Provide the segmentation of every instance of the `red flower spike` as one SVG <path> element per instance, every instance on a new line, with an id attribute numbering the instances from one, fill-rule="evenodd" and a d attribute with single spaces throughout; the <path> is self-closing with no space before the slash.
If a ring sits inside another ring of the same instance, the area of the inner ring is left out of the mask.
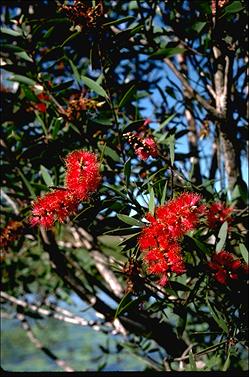
<path id="1" fill-rule="evenodd" d="M 71 213 L 76 211 L 78 204 L 77 199 L 69 192 L 65 190 L 55 190 L 42 197 L 38 197 L 36 201 L 33 204 L 32 216 L 34 216 L 29 220 L 32 226 L 39 224 L 45 228 L 51 228 L 56 220 L 60 222 L 64 222 L 65 220 Z"/>
<path id="2" fill-rule="evenodd" d="M 234 255 L 226 251 L 222 251 L 217 254 L 214 254 L 211 260 L 208 264 L 210 268 L 211 269 L 215 271 L 215 279 L 221 284 L 227 284 L 229 281 L 229 279 L 235 280 L 238 279 L 238 274 L 240 273 L 245 274 L 246 272 L 245 266 L 239 259 L 235 259 Z"/>
<path id="3" fill-rule="evenodd" d="M 43 113 L 45 113 L 47 109 L 47 105 L 46 104 L 41 102 L 42 103 L 38 103 L 34 105 L 37 110 Z"/>
<path id="4" fill-rule="evenodd" d="M 181 237 L 191 230 L 195 229 L 198 225 L 200 216 L 205 214 L 206 208 L 204 205 L 200 204 L 201 196 L 193 193 L 183 193 L 177 198 L 170 201 L 166 204 L 158 207 L 155 211 L 155 215 L 153 217 L 149 212 L 145 217 L 151 223 L 142 230 L 139 240 L 140 249 L 144 252 L 143 259 L 148 265 L 148 271 L 161 277 L 161 283 L 166 284 L 168 278 L 167 274 L 171 272 L 178 274 L 186 273 L 186 269 L 182 255 L 180 246 L 178 242 Z"/>
<path id="5" fill-rule="evenodd" d="M 97 189 L 101 179 L 99 171 L 99 165 L 97 161 L 97 157 L 92 153 L 80 150 L 70 153 L 66 158 L 66 166 L 67 170 L 66 175 L 66 189 L 55 190 L 36 200 L 33 205 L 32 216 L 30 220 L 31 225 L 34 226 L 38 224 L 46 228 L 51 228 L 54 224 L 55 221 L 64 222 L 67 217 L 76 211 L 80 201 L 88 199 L 90 194 Z"/>
<path id="6" fill-rule="evenodd" d="M 97 189 L 99 185 L 101 179 L 99 171 L 99 165 L 97 161 L 96 155 L 90 152 L 80 150 L 70 153 L 65 159 L 67 170 L 65 181 L 66 188 L 73 192 L 74 195 L 80 200 L 84 200 L 88 199 L 89 195 Z"/>
<path id="7" fill-rule="evenodd" d="M 229 223 L 233 220 L 232 219 L 231 215 L 233 211 L 233 207 L 226 207 L 224 203 L 218 202 L 214 202 L 210 207 L 207 214 L 207 218 L 208 226 L 211 228 L 215 228 L 226 221 Z"/>

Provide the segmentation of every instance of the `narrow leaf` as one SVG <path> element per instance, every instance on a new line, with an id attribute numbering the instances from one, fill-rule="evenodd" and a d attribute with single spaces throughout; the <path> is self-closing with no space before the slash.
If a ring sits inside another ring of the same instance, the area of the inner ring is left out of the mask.
<path id="1" fill-rule="evenodd" d="M 149 191 L 150 191 L 150 197 L 148 206 L 149 212 L 153 215 L 154 215 L 155 203 L 155 196 L 153 187 L 151 187 Z"/>
<path id="2" fill-rule="evenodd" d="M 120 220 L 129 225 L 131 225 L 140 226 L 140 227 L 144 225 L 142 222 L 132 217 L 125 215 L 121 214 L 117 214 L 117 216 Z"/>
<path id="3" fill-rule="evenodd" d="M 226 372 L 230 366 L 231 361 L 230 358 L 230 352 L 228 352 L 228 355 L 226 360 L 222 369 L 222 372 Z"/>
<path id="4" fill-rule="evenodd" d="M 103 24 L 102 26 L 106 27 L 107 26 L 118 25 L 123 23 L 126 22 L 135 20 L 135 17 L 131 16 L 128 16 L 117 20 L 111 21 Z"/>
<path id="5" fill-rule="evenodd" d="M 227 332 L 229 331 L 226 323 L 222 317 L 222 315 L 216 308 L 212 307 L 210 302 L 209 301 L 207 297 L 206 298 L 207 305 L 211 315 L 215 321 L 219 326 L 225 333 L 229 333 Z"/>
<path id="6" fill-rule="evenodd" d="M 239 244 L 239 248 L 242 256 L 246 264 L 248 264 L 248 251 L 244 244 Z"/>
<path id="7" fill-rule="evenodd" d="M 73 72 L 73 74 L 77 82 L 80 83 L 81 79 L 80 80 L 80 75 L 77 68 L 71 60 L 70 59 L 68 60 L 70 65 Z"/>
<path id="8" fill-rule="evenodd" d="M 60 47 L 64 47 L 67 43 L 74 39 L 80 34 L 82 33 L 78 31 L 76 31 L 76 32 L 72 34 L 62 43 Z"/>
<path id="9" fill-rule="evenodd" d="M 176 47 L 170 48 L 171 47 L 167 48 L 160 49 L 152 54 L 150 56 L 151 59 L 163 59 L 163 58 L 175 56 L 175 55 L 184 53 L 187 50 L 184 48 Z"/>
<path id="10" fill-rule="evenodd" d="M 165 202 L 167 191 L 168 181 L 166 181 L 164 186 L 162 195 L 161 199 L 161 203 L 159 204 L 163 205 Z"/>
<path id="11" fill-rule="evenodd" d="M 36 196 L 32 187 L 29 182 L 26 178 L 22 172 L 18 167 L 17 169 L 18 173 L 20 176 L 23 182 L 30 193 L 32 198 L 35 199 L 36 197 Z"/>
<path id="12" fill-rule="evenodd" d="M 226 240 L 228 227 L 228 223 L 226 222 L 224 222 L 221 227 L 218 234 L 218 238 L 220 239 L 216 246 L 216 252 L 217 252 L 221 251 L 224 245 Z"/>
<path id="13" fill-rule="evenodd" d="M 42 177 L 47 186 L 54 186 L 54 182 L 45 166 L 41 165 L 40 164 L 40 169 Z"/>
<path id="14" fill-rule="evenodd" d="M 116 151 L 111 148 L 107 146 L 101 145 L 103 144 L 98 144 L 98 146 L 101 152 L 102 150 L 103 152 L 103 148 L 104 150 L 103 155 L 110 157 L 113 161 L 118 162 L 120 162 L 120 157 L 117 153 Z"/>
<path id="15" fill-rule="evenodd" d="M 10 76 L 12 77 L 8 79 L 11 81 L 13 81 L 17 82 L 22 83 L 33 86 L 36 85 L 36 82 L 33 80 L 25 76 L 19 75 L 12 75 L 14 76 Z"/>
<path id="16" fill-rule="evenodd" d="M 127 91 L 124 95 L 120 101 L 119 105 L 117 106 L 120 108 L 124 107 L 132 98 L 135 92 L 136 92 L 136 88 L 135 85 L 132 85 Z"/>
<path id="17" fill-rule="evenodd" d="M 7 34 L 13 36 L 18 37 L 22 35 L 20 31 L 16 31 L 6 27 L 1 27 L 1 33 Z"/>
<path id="18" fill-rule="evenodd" d="M 168 117 L 160 124 L 159 129 L 157 129 L 152 133 L 154 134 L 161 131 L 176 115 L 176 113 L 173 114 Z"/>
<path id="19" fill-rule="evenodd" d="M 33 62 L 33 59 L 28 55 L 26 51 L 22 51 L 20 52 L 16 52 L 15 55 L 24 60 L 31 62 Z"/>
<path id="20" fill-rule="evenodd" d="M 82 75 L 81 78 L 82 80 L 85 84 L 87 86 L 92 90 L 101 96 L 107 98 L 109 98 L 108 95 L 104 89 L 97 83 L 93 80 L 87 77 Z"/>

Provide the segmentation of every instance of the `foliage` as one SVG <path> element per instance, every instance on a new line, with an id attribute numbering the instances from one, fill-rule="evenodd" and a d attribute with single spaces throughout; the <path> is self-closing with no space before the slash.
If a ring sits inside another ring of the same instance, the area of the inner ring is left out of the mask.
<path id="1" fill-rule="evenodd" d="M 240 371 L 246 369 L 246 350 L 248 346 L 247 295 L 248 252 L 245 246 L 248 202 L 245 172 L 247 121 L 247 26 L 248 3 L 244 1 L 130 1 L 48 1 L 3 2 L 2 13 L 2 120 L 1 141 L 2 205 L 1 264 L 2 272 L 3 308 L 17 317 L 33 343 L 31 321 L 49 316 L 80 326 L 89 326 L 109 337 L 115 336 L 115 352 L 102 345 L 102 355 L 126 350 L 143 362 L 146 370 L 209 370 Z M 72 303 L 73 292 L 100 316 L 85 322 L 85 313 L 68 312 L 60 306 L 61 302 Z M 39 220 L 30 220 L 39 206 L 50 206 L 51 193 L 56 193 L 56 216 L 39 227 Z M 99 164 L 94 163 L 95 180 L 77 170 L 86 168 L 84 156 L 97 156 Z M 72 189 L 69 194 L 78 196 L 61 215 L 58 209 L 66 200 L 63 190 Z M 83 156 L 69 180 L 68 163 L 71 155 Z M 105 370 L 104 356 L 95 370 Z M 173 244 L 175 248 L 174 259 L 168 257 Z M 36 198 L 41 196 L 47 198 L 40 203 Z M 59 366 L 67 370 L 68 366 L 59 362 Z M 100 168 L 101 184 L 98 175 L 96 166 Z M 180 257 L 181 269 L 175 267 Z M 79 194 L 80 184 L 85 192 Z M 51 353 L 48 349 L 45 354 L 51 358 Z M 142 236 L 148 244 L 142 245 Z M 164 256 L 171 267 L 166 266 Z"/>

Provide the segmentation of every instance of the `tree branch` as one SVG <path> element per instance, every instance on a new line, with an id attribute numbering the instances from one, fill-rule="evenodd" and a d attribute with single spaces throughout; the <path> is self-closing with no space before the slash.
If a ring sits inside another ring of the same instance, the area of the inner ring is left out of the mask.
<path id="1" fill-rule="evenodd" d="M 17 313 L 17 317 L 21 323 L 22 326 L 31 342 L 35 345 L 35 347 L 42 351 L 51 359 L 56 363 L 56 365 L 63 369 L 66 372 L 73 372 L 76 371 L 63 360 L 58 358 L 55 354 L 42 344 L 39 340 L 34 334 L 31 327 L 30 326 L 23 313 Z"/>
<path id="2" fill-rule="evenodd" d="M 209 102 L 196 92 L 190 85 L 185 77 L 181 74 L 172 61 L 168 58 L 164 58 L 164 61 L 172 71 L 175 75 L 181 82 L 182 84 L 188 92 L 191 97 L 199 102 L 205 109 L 210 114 L 217 119 L 223 119 L 223 114 L 222 114 L 218 111 L 213 106 L 209 104 Z"/>

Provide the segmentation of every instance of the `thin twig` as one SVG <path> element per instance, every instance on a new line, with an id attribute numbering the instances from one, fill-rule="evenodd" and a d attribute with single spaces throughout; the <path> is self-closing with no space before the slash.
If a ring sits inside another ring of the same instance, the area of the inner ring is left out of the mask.
<path id="1" fill-rule="evenodd" d="M 17 215 L 19 214 L 19 212 L 18 208 L 15 202 L 11 199 L 7 193 L 5 193 L 3 189 L 0 189 L 0 194 L 3 198 L 12 208 L 16 216 Z"/>
<path id="2" fill-rule="evenodd" d="M 96 331 L 104 331 L 100 328 L 103 324 L 92 320 L 88 321 L 81 317 L 75 315 L 67 310 L 61 308 L 57 306 L 53 305 L 53 311 L 51 310 L 45 309 L 38 306 L 16 298 L 10 295 L 5 292 L 0 293 L 2 299 L 6 300 L 19 307 L 26 308 L 39 314 L 44 316 L 51 317 L 58 320 L 77 325 L 84 326 L 88 326 L 92 328 Z"/>
<path id="3" fill-rule="evenodd" d="M 219 119 L 223 119 L 223 114 L 220 113 L 216 108 L 209 104 L 209 102 L 194 90 L 190 85 L 187 80 L 180 72 L 174 64 L 169 58 L 164 58 L 164 61 L 172 71 L 175 75 L 181 82 L 182 84 L 188 92 L 191 97 L 195 99 L 210 113 L 216 118 Z"/>

